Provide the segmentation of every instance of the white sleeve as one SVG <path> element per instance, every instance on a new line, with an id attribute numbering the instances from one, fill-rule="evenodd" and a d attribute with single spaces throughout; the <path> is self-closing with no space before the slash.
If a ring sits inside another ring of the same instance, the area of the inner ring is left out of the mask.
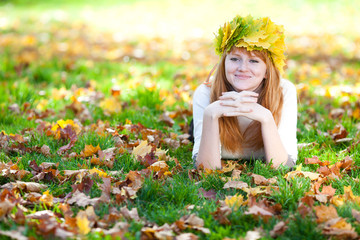
<path id="1" fill-rule="evenodd" d="M 297 95 L 296 88 L 293 83 L 285 79 L 281 79 L 281 85 L 283 89 L 283 103 L 282 114 L 278 129 L 279 134 L 282 142 L 290 158 L 293 160 L 294 164 L 296 164 L 297 157 L 298 153 L 297 148 L 297 140 L 296 136 L 297 128 Z"/>
<path id="2" fill-rule="evenodd" d="M 203 118 L 204 110 L 210 103 L 210 88 L 203 84 L 201 84 L 195 91 L 193 97 L 193 112 L 194 134 L 194 145 L 192 153 L 192 157 L 193 157 L 197 154 L 199 150 L 201 137 L 202 133 Z"/>

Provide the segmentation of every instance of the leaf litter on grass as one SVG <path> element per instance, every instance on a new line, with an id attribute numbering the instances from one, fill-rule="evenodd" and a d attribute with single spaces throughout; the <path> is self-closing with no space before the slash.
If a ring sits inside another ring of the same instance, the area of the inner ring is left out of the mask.
<path id="1" fill-rule="evenodd" d="M 300 37 L 293 36 L 288 43 L 288 68 L 285 76 L 295 83 L 298 91 L 300 116 L 298 125 L 299 153 L 298 166 L 293 170 L 256 169 L 253 163 L 224 162 L 222 170 L 212 171 L 193 169 L 187 148 L 189 144 L 188 136 L 191 96 L 197 85 L 205 79 L 217 59 L 211 52 L 211 44 L 203 39 L 183 41 L 184 55 L 173 55 L 165 39 L 157 38 L 117 42 L 110 35 L 92 31 L 85 25 L 81 28 L 72 25 L 53 23 L 52 28 L 45 30 L 50 37 L 45 43 L 38 32 L 15 31 L 16 25 L 2 34 L 0 57 L 10 57 L 4 77 L 9 80 L 0 82 L 8 102 L 0 103 L 2 114 L 0 139 L 1 155 L 0 169 L 1 173 L 0 216 L 3 236 L 13 236 L 19 239 L 34 235 L 46 238 L 56 237 L 64 239 L 95 235 L 127 238 L 135 237 L 134 223 L 139 224 L 136 230 L 143 239 L 195 239 L 210 236 L 221 227 L 229 226 L 233 233 L 220 235 L 224 238 L 258 239 L 262 237 L 280 238 L 289 235 L 291 221 L 299 214 L 316 225 L 325 237 L 340 239 L 358 239 L 360 193 L 357 187 L 359 169 L 360 87 L 356 80 L 360 75 L 359 68 L 352 63 L 358 60 L 358 52 L 349 50 L 339 44 L 336 36 L 326 35 L 330 48 L 324 48 L 322 36 L 305 36 L 313 47 L 301 47 Z M 147 179 L 158 182 L 161 190 L 151 199 L 159 205 L 164 194 L 161 189 L 177 176 L 185 187 L 196 186 L 196 201 L 183 202 L 189 206 L 184 214 L 182 204 L 172 206 L 178 213 L 177 220 L 159 225 L 154 217 L 139 211 L 140 207 L 152 204 L 141 197 Z M 356 221 L 340 215 L 337 209 L 347 204 L 354 204 L 350 214 Z M 256 227 L 249 225 L 237 232 L 240 217 L 247 217 L 256 223 Z M 19 86 L 34 90 L 39 96 L 16 95 L 15 91 L 23 91 Z M 158 83 L 164 79 L 171 82 L 171 87 L 163 87 Z M 309 189 L 298 190 L 303 182 L 309 181 Z M 18 119 L 19 126 L 8 127 L 12 119 Z M 165 68 L 160 64 L 163 60 L 175 70 Z M 338 55 L 339 49 L 348 54 Z M 359 39 L 355 39 L 354 44 L 359 45 Z M 64 189 L 57 194 L 56 188 Z M 50 69 L 48 76 L 44 69 Z M 211 210 L 203 210 L 212 205 Z M 350 89 L 345 82 L 352 84 Z M 12 224 L 18 228 L 16 233 Z M 30 129 L 28 123 L 35 127 Z"/>

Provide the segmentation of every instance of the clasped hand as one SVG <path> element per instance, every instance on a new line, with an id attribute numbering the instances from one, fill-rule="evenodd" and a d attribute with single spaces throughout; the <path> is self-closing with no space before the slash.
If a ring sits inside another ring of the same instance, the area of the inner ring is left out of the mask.
<path id="1" fill-rule="evenodd" d="M 221 95 L 218 100 L 210 104 L 205 110 L 205 114 L 210 114 L 210 116 L 217 118 L 224 117 L 239 116 L 243 116 L 248 118 L 254 120 L 261 122 L 265 121 L 271 114 L 269 110 L 257 103 L 258 97 L 258 93 L 253 92 L 249 91 L 245 91 L 237 92 L 234 91 L 230 92 L 226 92 Z"/>

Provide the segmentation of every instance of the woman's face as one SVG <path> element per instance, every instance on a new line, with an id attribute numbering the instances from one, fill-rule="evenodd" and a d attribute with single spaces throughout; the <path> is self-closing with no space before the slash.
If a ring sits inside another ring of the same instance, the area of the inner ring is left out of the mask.
<path id="1" fill-rule="evenodd" d="M 225 68 L 226 78 L 236 91 L 254 91 L 261 83 L 265 77 L 266 71 L 266 65 L 264 61 L 251 52 L 237 48 L 235 48 L 229 53 L 228 53 L 225 59 Z"/>

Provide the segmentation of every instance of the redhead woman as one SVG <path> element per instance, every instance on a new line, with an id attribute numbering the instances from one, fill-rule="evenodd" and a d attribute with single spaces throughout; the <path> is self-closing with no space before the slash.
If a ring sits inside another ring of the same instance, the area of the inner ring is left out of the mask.
<path id="1" fill-rule="evenodd" d="M 216 52 L 221 56 L 212 80 L 208 80 L 197 88 L 194 94 L 193 101 L 194 139 L 193 157 L 196 167 L 201 165 L 205 168 L 216 169 L 221 169 L 221 159 L 262 159 L 277 168 L 281 165 L 294 166 L 297 158 L 297 141 L 296 136 L 297 114 L 297 105 L 296 88 L 290 81 L 281 78 L 285 61 L 284 51 L 285 47 L 283 30 L 282 26 L 274 24 L 269 18 L 255 19 L 251 16 L 245 17 L 238 16 L 220 28 L 215 40 Z"/>

